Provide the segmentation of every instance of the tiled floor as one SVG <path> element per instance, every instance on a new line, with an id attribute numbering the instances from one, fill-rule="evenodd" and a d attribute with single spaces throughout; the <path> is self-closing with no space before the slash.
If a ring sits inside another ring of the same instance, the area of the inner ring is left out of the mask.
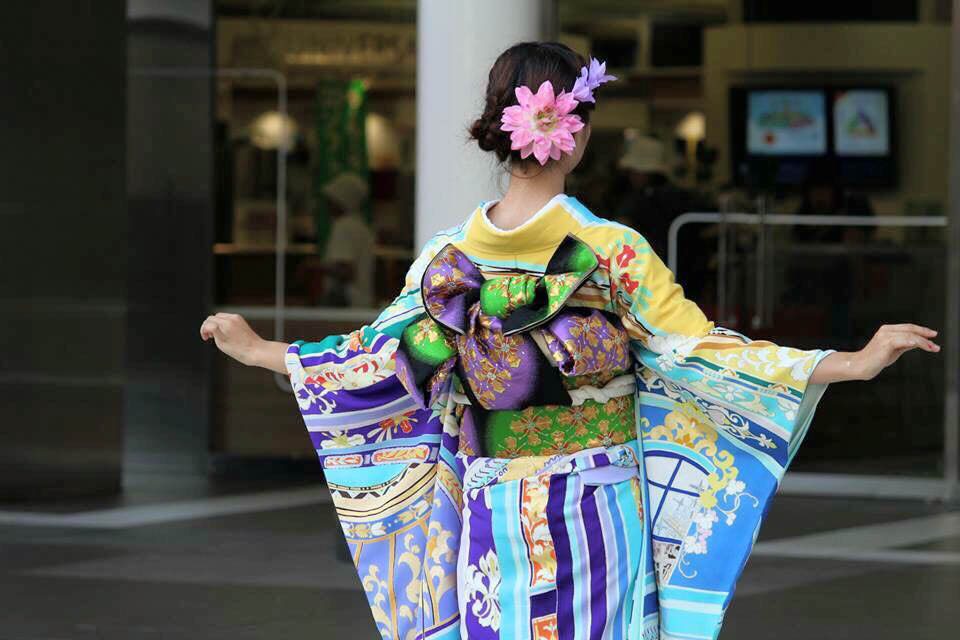
<path id="1" fill-rule="evenodd" d="M 273 640 L 346 637 L 355 640 L 377 638 L 358 579 L 351 566 L 334 559 L 340 534 L 331 507 L 320 490 L 314 503 L 266 509 L 262 500 L 222 508 L 223 491 L 211 491 L 200 505 L 212 504 L 219 515 L 204 518 L 203 509 L 191 509 L 181 518 L 169 510 L 150 524 L 112 520 L 110 527 L 50 523 L 46 525 L 0 524 L 0 640 L 268 639 Z M 819 499 L 780 496 L 776 499 L 760 540 L 765 551 L 750 558 L 720 638 L 746 640 L 895 639 L 929 640 L 960 637 L 960 513 L 921 503 Z M 873 554 L 868 560 L 847 558 L 841 529 L 867 525 L 862 534 Z M 911 536 L 912 526 L 893 528 L 883 523 L 912 520 L 925 526 L 924 542 L 887 549 L 884 536 Z M 829 548 L 832 557 L 783 557 L 780 547 L 796 550 Z M 302 496 L 303 487 L 291 487 L 276 496 Z M 919 555 L 897 556 L 906 548 Z"/>

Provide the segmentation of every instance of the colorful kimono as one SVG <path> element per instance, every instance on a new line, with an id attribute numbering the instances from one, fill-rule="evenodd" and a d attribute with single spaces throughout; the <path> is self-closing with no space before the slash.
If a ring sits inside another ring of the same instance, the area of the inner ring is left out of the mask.
<path id="1" fill-rule="evenodd" d="M 318 342 L 295 341 L 287 351 L 286 364 L 299 408 L 323 466 L 331 494 L 378 629 L 385 639 L 631 639 L 716 638 L 733 591 L 774 493 L 807 430 L 826 384 L 808 384 L 813 368 L 833 350 L 800 350 L 750 338 L 711 323 L 675 282 L 672 274 L 637 231 L 595 216 L 574 198 L 560 193 L 520 227 L 504 232 L 490 223 L 485 202 L 460 226 L 434 236 L 411 267 L 404 290 L 372 325 Z"/>

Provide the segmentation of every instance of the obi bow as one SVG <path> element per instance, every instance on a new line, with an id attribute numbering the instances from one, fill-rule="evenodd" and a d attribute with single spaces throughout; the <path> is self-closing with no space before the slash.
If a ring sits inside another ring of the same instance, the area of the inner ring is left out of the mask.
<path id="1" fill-rule="evenodd" d="M 628 338 L 617 317 L 596 309 L 566 305 L 573 294 L 588 280 L 599 264 L 596 256 L 586 243 L 569 234 L 554 252 L 543 275 L 520 274 L 485 279 L 477 266 L 462 252 L 448 243 L 426 267 L 421 283 L 425 315 L 404 329 L 395 357 L 397 375 L 404 387 L 424 407 L 431 406 L 450 381 L 450 374 L 456 372 L 471 405 L 482 410 L 515 410 L 534 405 L 571 405 L 571 398 L 563 378 L 630 368 Z"/>

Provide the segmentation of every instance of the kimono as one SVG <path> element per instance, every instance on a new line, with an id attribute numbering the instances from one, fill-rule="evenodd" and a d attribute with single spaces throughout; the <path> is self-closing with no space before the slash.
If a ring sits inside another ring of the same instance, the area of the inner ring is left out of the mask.
<path id="1" fill-rule="evenodd" d="M 772 498 L 809 425 L 826 385 L 808 381 L 817 363 L 834 350 L 801 350 L 747 337 L 708 320 L 639 232 L 594 215 L 575 198 L 560 193 L 517 229 L 499 230 L 486 215 L 495 200 L 481 204 L 462 224 L 432 237 L 408 272 L 405 288 L 371 325 L 317 342 L 299 340 L 289 345 L 285 361 L 296 400 L 323 468 L 332 498 L 378 630 L 384 639 L 551 640 L 715 638 Z"/>

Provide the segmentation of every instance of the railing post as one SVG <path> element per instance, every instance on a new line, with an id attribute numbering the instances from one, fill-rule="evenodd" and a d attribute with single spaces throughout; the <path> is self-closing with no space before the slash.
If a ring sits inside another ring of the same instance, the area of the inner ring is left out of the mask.
<path id="1" fill-rule="evenodd" d="M 757 197 L 758 218 L 759 224 L 757 249 L 755 253 L 756 257 L 756 276 L 755 307 L 751 322 L 752 329 L 756 329 L 763 325 L 764 317 L 764 302 L 766 251 L 766 197 L 761 195 Z"/>
<path id="2" fill-rule="evenodd" d="M 945 355 L 945 372 L 944 443 L 945 447 L 944 458 L 945 478 L 948 484 L 947 500 L 960 497 L 960 123 L 960 36 L 960 0 L 953 0 L 951 42 L 951 84 L 950 123 L 949 196 L 947 244 L 946 303 L 946 334 L 943 338 Z"/>

